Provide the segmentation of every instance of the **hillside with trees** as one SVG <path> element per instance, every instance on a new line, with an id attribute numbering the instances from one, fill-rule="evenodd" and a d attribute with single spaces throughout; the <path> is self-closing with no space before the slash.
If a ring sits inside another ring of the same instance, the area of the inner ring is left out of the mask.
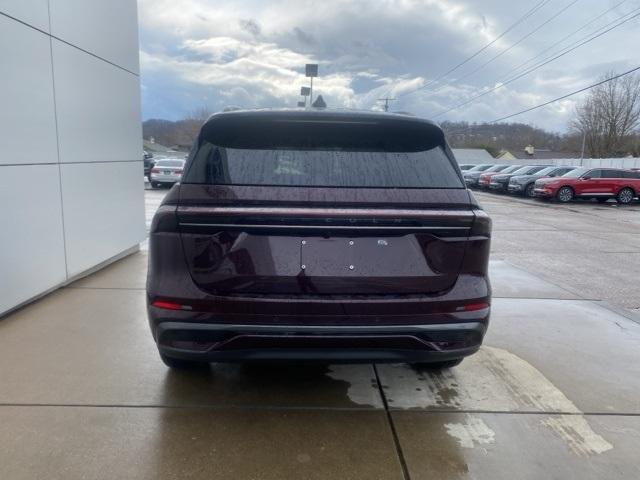
<path id="1" fill-rule="evenodd" d="M 568 133 L 560 134 L 522 123 L 503 123 L 493 124 L 444 121 L 441 125 L 450 143 L 453 148 L 484 148 L 496 157 L 502 150 L 517 151 L 530 144 L 536 148 L 580 156 L 584 137 L 585 143 L 585 156 L 597 158 L 640 156 L 640 76 L 635 75 L 616 79 L 593 88 L 577 108 Z M 200 127 L 212 112 L 203 107 L 193 112 L 186 119 L 175 121 L 152 119 L 143 122 L 143 135 L 145 139 L 153 138 L 160 144 L 187 150 L 196 137 Z M 615 75 L 610 72 L 602 78 L 609 78 Z"/>
<path id="2" fill-rule="evenodd" d="M 538 148 L 542 148 L 554 151 L 571 152 L 578 152 L 581 147 L 581 140 L 574 134 L 560 134 L 551 132 L 529 125 L 521 123 L 506 123 L 494 124 L 459 122 L 451 122 L 445 121 L 441 125 L 450 143 L 453 148 L 484 148 L 495 156 L 502 150 L 521 150 L 526 146 L 530 144 Z"/>

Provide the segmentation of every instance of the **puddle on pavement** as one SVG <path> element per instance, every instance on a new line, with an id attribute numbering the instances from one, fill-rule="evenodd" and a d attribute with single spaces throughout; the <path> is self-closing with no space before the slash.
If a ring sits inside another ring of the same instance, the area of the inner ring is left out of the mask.
<path id="1" fill-rule="evenodd" d="M 257 363 L 235 364 L 219 363 L 200 370 L 177 372 L 167 371 L 162 396 L 162 403 L 168 405 L 195 405 L 240 406 L 263 408 L 269 407 L 348 408 L 383 408 L 372 365 L 282 364 Z"/>
<path id="2" fill-rule="evenodd" d="M 379 372 L 390 407 L 396 409 L 422 409 L 438 411 L 493 412 L 536 412 L 555 414 L 542 418 L 541 423 L 561 438 L 572 452 L 582 455 L 598 454 L 613 448 L 605 439 L 592 430 L 582 412 L 549 380 L 537 369 L 521 358 L 505 350 L 484 345 L 477 354 L 467 359 L 459 367 L 432 373 L 421 372 L 403 364 L 380 366 Z M 468 437 L 473 437 L 475 429 L 459 425 L 451 429 L 457 439 L 466 435 L 464 442 L 469 445 Z"/>
<path id="3" fill-rule="evenodd" d="M 449 436 L 456 439 L 461 447 L 468 448 L 475 448 L 476 445 L 487 445 L 495 443 L 495 432 L 487 426 L 485 422 L 480 418 L 466 413 L 464 422 L 445 423 L 444 426 Z"/>

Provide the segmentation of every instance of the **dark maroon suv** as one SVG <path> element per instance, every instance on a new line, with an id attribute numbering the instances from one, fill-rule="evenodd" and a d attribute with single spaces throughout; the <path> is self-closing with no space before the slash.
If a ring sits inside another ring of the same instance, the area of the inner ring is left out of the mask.
<path id="1" fill-rule="evenodd" d="M 489 322 L 490 288 L 487 272 L 492 222 L 467 189 L 440 127 L 428 121 L 404 115 L 322 111 L 277 111 L 239 111 L 215 114 L 204 124 L 186 164 L 181 184 L 174 186 L 155 215 L 151 229 L 147 295 L 150 326 L 164 363 L 172 367 L 186 367 L 198 362 L 255 361 L 408 362 L 440 367 L 455 365 L 479 348 Z"/>

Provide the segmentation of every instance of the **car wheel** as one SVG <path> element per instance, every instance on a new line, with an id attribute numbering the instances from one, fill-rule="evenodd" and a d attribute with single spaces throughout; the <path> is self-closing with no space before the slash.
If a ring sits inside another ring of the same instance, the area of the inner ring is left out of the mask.
<path id="1" fill-rule="evenodd" d="M 572 201 L 574 196 L 574 192 L 572 188 L 570 187 L 565 186 L 565 187 L 560 188 L 557 193 L 556 197 L 560 202 L 565 203 Z"/>
<path id="2" fill-rule="evenodd" d="M 524 195 L 527 197 L 531 198 L 535 197 L 534 190 L 534 184 L 532 183 L 526 186 L 524 190 Z"/>
<path id="3" fill-rule="evenodd" d="M 165 365 L 172 369 L 179 370 L 187 370 L 202 369 L 209 364 L 202 362 L 192 361 L 169 357 L 163 354 L 160 354 L 161 359 Z"/>
<path id="4" fill-rule="evenodd" d="M 618 193 L 617 197 L 617 201 L 622 204 L 627 204 L 631 203 L 634 197 L 634 193 L 632 189 L 628 188 L 624 188 Z"/>
<path id="5" fill-rule="evenodd" d="M 460 364 L 463 360 L 463 358 L 451 359 L 453 360 L 435 362 L 415 363 L 412 365 L 416 368 L 420 370 L 429 370 L 434 371 L 446 369 L 454 367 Z"/>

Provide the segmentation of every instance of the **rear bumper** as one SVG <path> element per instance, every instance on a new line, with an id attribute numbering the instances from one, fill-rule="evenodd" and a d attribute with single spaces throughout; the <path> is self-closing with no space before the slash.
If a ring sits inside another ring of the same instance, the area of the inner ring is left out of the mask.
<path id="1" fill-rule="evenodd" d="M 174 322 L 160 322 L 154 334 L 160 353 L 170 357 L 196 361 L 212 362 L 289 361 L 314 361 L 346 363 L 377 362 L 423 362 L 444 361 L 470 355 L 476 352 L 481 345 L 487 326 L 488 310 L 483 312 L 483 321 L 425 325 L 363 326 L 324 326 L 244 325 Z"/>
<path id="2" fill-rule="evenodd" d="M 158 183 L 169 184 L 174 184 L 180 181 L 181 177 L 158 176 L 158 175 L 151 174 L 150 178 L 150 182 L 151 181 Z"/>

